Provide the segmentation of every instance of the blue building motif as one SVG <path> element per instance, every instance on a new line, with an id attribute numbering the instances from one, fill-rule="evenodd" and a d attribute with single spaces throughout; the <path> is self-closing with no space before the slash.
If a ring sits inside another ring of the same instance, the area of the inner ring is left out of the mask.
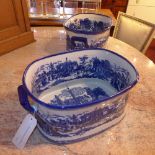
<path id="1" fill-rule="evenodd" d="M 67 48 L 68 50 L 81 49 L 89 48 L 88 41 L 87 43 L 87 38 L 83 37 L 72 36 L 70 39 L 69 35 L 67 35 Z"/>
<path id="2" fill-rule="evenodd" d="M 55 97 L 51 100 L 50 104 L 57 105 L 71 105 L 86 104 L 90 102 L 96 102 L 104 99 L 109 97 L 104 91 L 102 88 L 98 87 L 97 87 L 93 89 L 92 89 L 88 87 L 74 87 L 70 89 L 70 88 L 63 89 L 61 93 L 57 95 L 55 95 Z"/>

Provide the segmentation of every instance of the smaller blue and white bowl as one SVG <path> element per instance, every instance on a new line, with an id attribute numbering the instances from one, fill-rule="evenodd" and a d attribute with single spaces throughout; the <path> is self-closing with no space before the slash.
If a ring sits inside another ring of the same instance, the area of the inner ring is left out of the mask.
<path id="1" fill-rule="evenodd" d="M 70 51 L 78 49 L 97 48 L 103 48 L 108 38 L 110 33 L 110 29 L 112 25 L 112 21 L 111 17 L 100 14 L 86 13 L 82 14 L 78 14 L 70 18 L 64 23 L 64 27 L 66 31 L 66 49 Z"/>

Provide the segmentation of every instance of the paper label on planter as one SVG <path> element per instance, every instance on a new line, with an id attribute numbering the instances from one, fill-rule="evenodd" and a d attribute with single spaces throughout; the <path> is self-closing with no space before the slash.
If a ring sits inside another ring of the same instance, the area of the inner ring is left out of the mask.
<path id="1" fill-rule="evenodd" d="M 24 118 L 24 121 L 23 119 L 22 123 L 18 129 L 15 135 L 12 140 L 13 144 L 17 146 L 16 147 L 20 149 L 24 148 L 25 145 L 28 140 L 28 139 L 35 128 L 37 124 L 37 121 L 33 115 L 29 114 Z"/>

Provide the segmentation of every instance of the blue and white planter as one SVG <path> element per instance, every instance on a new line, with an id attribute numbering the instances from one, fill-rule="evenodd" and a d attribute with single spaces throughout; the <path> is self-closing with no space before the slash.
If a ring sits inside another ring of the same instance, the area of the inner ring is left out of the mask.
<path id="1" fill-rule="evenodd" d="M 90 50 L 75 51 L 68 53 L 63 53 L 42 58 L 31 63 L 26 69 L 23 76 L 23 85 L 18 87 L 19 99 L 21 104 L 25 109 L 34 114 L 38 122 L 37 126 L 43 135 L 52 141 L 60 144 L 69 143 L 85 139 L 99 133 L 116 124 L 124 117 L 124 111 L 129 90 L 137 83 L 139 77 L 137 72 L 133 65 L 128 60 L 117 54 L 111 51 L 103 49 L 88 49 Z"/>
<path id="2" fill-rule="evenodd" d="M 75 50 L 91 48 L 102 48 L 105 44 L 108 38 L 110 33 L 110 29 L 112 25 L 112 21 L 111 17 L 99 14 L 87 13 L 83 14 L 78 14 L 70 18 L 64 23 L 64 27 L 66 31 L 66 49 L 70 51 Z"/>

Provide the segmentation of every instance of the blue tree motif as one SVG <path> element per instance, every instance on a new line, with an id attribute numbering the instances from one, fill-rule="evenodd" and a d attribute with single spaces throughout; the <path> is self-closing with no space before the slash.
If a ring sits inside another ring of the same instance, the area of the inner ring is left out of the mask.
<path id="1" fill-rule="evenodd" d="M 49 69 L 50 67 L 49 72 L 51 79 L 52 81 L 54 78 L 54 73 L 55 69 L 53 64 L 52 61 L 49 65 Z"/>
<path id="2" fill-rule="evenodd" d="M 93 76 L 96 77 L 98 76 L 97 71 L 98 66 L 100 66 L 100 61 L 97 57 L 93 57 L 95 58 L 92 58 L 92 72 L 94 73 Z"/>
<path id="3" fill-rule="evenodd" d="M 79 68 L 79 70 L 82 74 L 83 76 L 85 74 L 85 70 L 87 63 L 88 56 L 86 55 L 82 56 L 84 57 L 79 57 L 80 61 Z"/>
<path id="4" fill-rule="evenodd" d="M 100 95 L 101 97 L 103 98 L 101 99 L 109 97 L 104 91 L 104 90 L 99 87 L 98 87 L 96 88 L 95 88 L 92 90 L 93 94 L 94 95 L 96 100 L 100 99 L 99 98 Z"/>
<path id="5" fill-rule="evenodd" d="M 81 62 L 80 63 L 85 66 L 86 61 L 88 58 L 88 56 L 86 55 L 82 56 L 84 57 L 79 57 L 79 58 Z"/>
<path id="6" fill-rule="evenodd" d="M 101 32 L 104 30 L 104 26 L 103 22 L 99 21 L 97 25 L 98 25 L 98 31 Z"/>

